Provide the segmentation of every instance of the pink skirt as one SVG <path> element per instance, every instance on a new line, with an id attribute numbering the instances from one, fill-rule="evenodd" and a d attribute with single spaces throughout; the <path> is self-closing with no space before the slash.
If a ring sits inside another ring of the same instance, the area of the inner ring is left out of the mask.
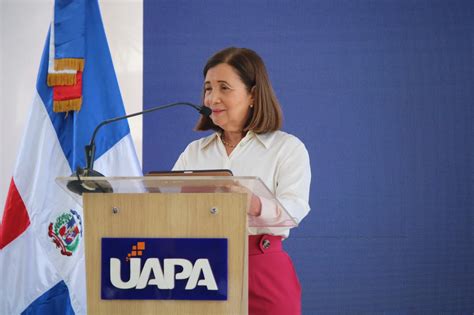
<path id="1" fill-rule="evenodd" d="M 249 238 L 249 315 L 262 315 L 266 314 L 279 315 L 286 315 L 301 314 L 301 287 L 292 262 L 289 256 L 282 248 L 282 240 L 281 236 L 264 235 L 251 235 Z"/>

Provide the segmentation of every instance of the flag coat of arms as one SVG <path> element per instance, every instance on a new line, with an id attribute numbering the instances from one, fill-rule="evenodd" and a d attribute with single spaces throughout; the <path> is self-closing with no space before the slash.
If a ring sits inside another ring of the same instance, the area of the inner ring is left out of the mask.
<path id="1" fill-rule="evenodd" d="M 78 166 L 85 166 L 84 146 L 88 143 L 94 129 L 103 120 L 123 115 L 125 112 L 102 23 L 97 0 L 56 0 L 54 7 L 54 18 L 47 36 L 38 75 L 34 99 L 12 178 L 0 227 L 0 314 L 86 314 L 84 241 L 83 210 L 70 195 L 61 189 L 55 181 L 55 177 L 71 175 Z M 96 152 L 95 169 L 107 176 L 141 176 L 141 170 L 131 138 L 128 122 L 123 120 L 101 129 L 96 138 Z"/>

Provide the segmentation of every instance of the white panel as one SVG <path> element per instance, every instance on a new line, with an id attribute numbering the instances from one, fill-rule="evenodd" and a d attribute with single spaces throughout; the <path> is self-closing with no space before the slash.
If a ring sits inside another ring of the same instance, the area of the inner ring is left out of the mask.
<path id="1" fill-rule="evenodd" d="M 99 3 L 111 53 L 127 113 L 142 111 L 143 87 L 143 0 L 102 0 Z M 142 166 L 142 116 L 130 118 L 129 122 L 133 141 L 137 151 L 137 156 Z"/>

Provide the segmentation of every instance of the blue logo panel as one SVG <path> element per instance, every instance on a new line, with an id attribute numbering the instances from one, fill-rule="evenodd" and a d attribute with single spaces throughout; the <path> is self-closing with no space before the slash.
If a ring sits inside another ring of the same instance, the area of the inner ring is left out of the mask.
<path id="1" fill-rule="evenodd" d="M 227 300 L 228 280 L 228 239 L 162 238 L 102 238 L 102 262 L 101 295 L 102 299 L 132 299 L 185 300 Z"/>

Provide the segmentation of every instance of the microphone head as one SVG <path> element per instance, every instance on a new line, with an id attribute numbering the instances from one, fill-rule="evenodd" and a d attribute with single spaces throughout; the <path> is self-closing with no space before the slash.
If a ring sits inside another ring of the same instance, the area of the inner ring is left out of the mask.
<path id="1" fill-rule="evenodd" d="M 202 115 L 207 116 L 207 117 L 211 115 L 212 111 L 209 107 L 203 105 L 203 106 L 200 107 L 199 113 Z"/>

